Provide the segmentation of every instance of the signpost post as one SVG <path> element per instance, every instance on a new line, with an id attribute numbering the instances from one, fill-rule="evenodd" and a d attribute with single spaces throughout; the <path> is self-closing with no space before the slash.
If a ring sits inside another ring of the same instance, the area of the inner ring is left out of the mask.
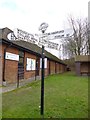
<path id="1" fill-rule="evenodd" d="M 42 45 L 42 65 L 41 78 L 41 107 L 40 105 L 41 108 L 41 112 L 40 110 L 41 115 L 44 115 L 44 45 Z M 39 29 L 42 33 L 42 36 L 44 34 L 48 26 L 48 24 L 46 23 L 42 23 L 39 28 Z"/>
<path id="2" fill-rule="evenodd" d="M 44 46 L 42 46 L 42 65 L 41 78 L 41 115 L 44 115 Z"/>

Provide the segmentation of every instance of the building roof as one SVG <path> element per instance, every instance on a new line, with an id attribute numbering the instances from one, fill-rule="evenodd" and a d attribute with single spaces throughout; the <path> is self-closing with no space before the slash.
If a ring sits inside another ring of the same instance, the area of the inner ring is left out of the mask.
<path id="1" fill-rule="evenodd" d="M 90 62 L 90 55 L 79 55 L 75 57 L 75 62 Z"/>
<path id="2" fill-rule="evenodd" d="M 14 47 L 18 47 L 19 49 L 23 49 L 25 51 L 31 52 L 38 56 L 41 56 L 42 50 L 38 45 L 34 44 L 31 43 L 23 40 L 19 40 L 15 41 L 17 40 L 12 41 L 7 38 L 7 34 L 11 32 L 13 32 L 9 30 L 11 29 L 5 28 L 1 29 L 0 30 L 1 31 L 2 31 L 2 33 L 0 32 L 0 34 L 1 34 L 3 34 L 1 35 L 0 36 L 0 40 L 1 39 L 3 43 L 10 44 L 11 43 Z M 63 61 L 58 58 L 45 50 L 45 57 L 47 57 L 49 59 L 63 64 L 66 65 Z M 2 36 L 3 35 L 3 38 Z"/>
<path id="3" fill-rule="evenodd" d="M 1 29 L 0 30 L 0 38 L 3 39 L 1 38 L 6 39 L 7 39 L 7 36 L 8 34 L 13 32 L 13 31 L 6 27 Z"/>
<path id="4" fill-rule="evenodd" d="M 34 52 L 40 55 L 41 55 L 42 51 L 42 49 L 38 46 L 29 42 L 21 40 L 17 40 L 19 41 L 13 41 L 13 43 L 14 43 L 29 50 Z M 62 61 L 63 60 L 61 60 L 55 56 L 45 50 L 45 57 L 46 57 L 55 61 L 60 62 L 64 64 Z"/>

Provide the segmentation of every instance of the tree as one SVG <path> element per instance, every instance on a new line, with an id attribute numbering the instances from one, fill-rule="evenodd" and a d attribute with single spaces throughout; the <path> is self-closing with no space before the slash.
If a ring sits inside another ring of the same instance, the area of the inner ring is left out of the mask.
<path id="1" fill-rule="evenodd" d="M 71 28 L 73 31 L 73 35 L 65 38 L 63 42 L 63 46 L 64 54 L 65 54 L 69 57 L 67 58 L 74 57 L 77 55 L 85 55 L 90 54 L 90 26 L 88 25 L 88 21 L 86 20 L 80 19 L 76 19 L 71 16 L 70 16 L 68 20 Z"/>

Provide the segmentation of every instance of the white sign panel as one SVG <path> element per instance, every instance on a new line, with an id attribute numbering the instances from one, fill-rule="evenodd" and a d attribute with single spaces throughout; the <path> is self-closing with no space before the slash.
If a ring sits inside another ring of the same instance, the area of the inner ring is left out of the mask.
<path id="1" fill-rule="evenodd" d="M 58 50 L 59 44 L 57 43 L 51 42 L 47 39 L 49 39 L 47 35 L 48 34 L 45 34 L 41 36 L 40 35 L 38 45 L 41 46 L 43 45 L 49 48 L 55 49 Z"/>
<path id="2" fill-rule="evenodd" d="M 50 48 L 58 50 L 59 43 L 58 45 L 58 43 L 54 43 L 49 41 L 48 44 L 48 48 Z"/>
<path id="3" fill-rule="evenodd" d="M 48 40 L 60 39 L 71 36 L 73 35 L 73 31 L 70 27 L 69 29 L 58 31 L 53 32 L 49 33 L 45 33 L 46 35 L 47 37 L 48 35 Z M 39 36 L 41 36 L 40 34 Z"/>
<path id="4" fill-rule="evenodd" d="M 6 53 L 5 58 L 11 60 L 19 61 L 19 55 L 7 52 Z"/>
<path id="5" fill-rule="evenodd" d="M 36 66 L 36 60 L 35 59 L 31 59 L 31 62 L 32 70 L 35 70 Z"/>
<path id="6" fill-rule="evenodd" d="M 44 68 L 47 68 L 47 58 L 44 58 Z M 42 68 L 42 58 L 40 58 L 40 68 Z"/>
<path id="7" fill-rule="evenodd" d="M 34 44 L 37 44 L 37 39 L 34 38 L 34 35 L 27 32 L 19 29 L 15 29 L 14 32 L 15 38 L 19 40 L 22 40 L 30 42 Z"/>
<path id="8" fill-rule="evenodd" d="M 35 59 L 27 58 L 27 63 L 26 70 L 35 70 L 36 66 L 36 60 Z"/>
<path id="9" fill-rule="evenodd" d="M 62 31 L 57 31 L 49 33 L 47 33 L 48 37 L 49 40 L 58 39 L 60 39 L 64 37 L 63 34 L 64 36 L 64 30 L 60 30 Z"/>
<path id="10" fill-rule="evenodd" d="M 31 70 L 31 59 L 29 58 L 27 58 L 27 63 L 26 70 Z"/>
<path id="11" fill-rule="evenodd" d="M 38 45 L 41 46 L 43 45 L 46 46 L 48 45 L 48 41 L 45 39 L 39 38 L 39 40 Z"/>
<path id="12" fill-rule="evenodd" d="M 44 68 L 47 68 L 47 58 L 45 58 L 44 61 L 45 61 L 44 64 Z"/>

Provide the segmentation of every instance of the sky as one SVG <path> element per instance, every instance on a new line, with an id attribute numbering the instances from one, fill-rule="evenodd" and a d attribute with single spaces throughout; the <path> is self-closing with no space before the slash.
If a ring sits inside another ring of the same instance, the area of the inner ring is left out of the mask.
<path id="1" fill-rule="evenodd" d="M 39 27 L 42 22 L 46 22 L 49 25 L 47 29 L 47 32 L 59 31 L 60 30 L 69 28 L 68 24 L 67 19 L 69 15 L 72 15 L 77 18 L 80 17 L 86 18 L 88 15 L 88 1 L 90 0 L 0 0 L 0 28 L 1 28 L 7 27 L 13 30 L 16 28 L 17 28 L 21 29 L 30 33 L 39 33 Z"/>

